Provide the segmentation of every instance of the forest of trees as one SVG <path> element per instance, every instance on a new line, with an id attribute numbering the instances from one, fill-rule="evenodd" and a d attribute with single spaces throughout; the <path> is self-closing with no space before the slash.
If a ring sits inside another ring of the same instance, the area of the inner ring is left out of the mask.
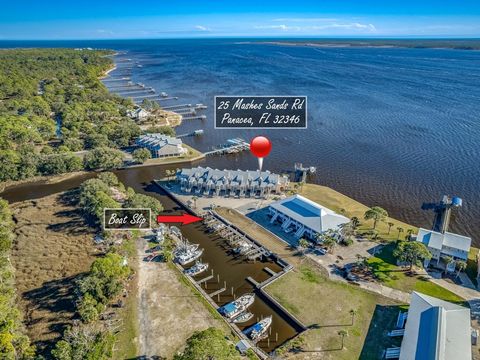
<path id="1" fill-rule="evenodd" d="M 109 150 L 129 145 L 141 132 L 137 124 L 126 116 L 127 109 L 134 107 L 132 102 L 110 93 L 99 79 L 113 64 L 108 51 L 63 49 L 12 49 L 0 51 L 0 168 L 0 181 L 25 179 L 37 175 L 50 175 L 79 170 L 84 168 L 93 169 L 96 165 L 100 168 L 110 168 L 118 166 L 118 156 L 111 152 L 114 166 L 100 162 L 92 156 L 84 162 L 72 152 L 88 149 L 101 149 L 100 154 Z"/>

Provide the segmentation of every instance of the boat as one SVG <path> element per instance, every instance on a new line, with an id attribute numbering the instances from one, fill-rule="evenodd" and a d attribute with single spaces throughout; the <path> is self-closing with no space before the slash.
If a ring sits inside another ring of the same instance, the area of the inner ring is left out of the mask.
<path id="1" fill-rule="evenodd" d="M 272 322 L 272 316 L 268 316 L 270 317 L 267 317 L 243 331 L 244 334 L 248 336 L 251 340 L 260 340 L 266 333 Z"/>
<path id="2" fill-rule="evenodd" d="M 207 270 L 209 265 L 206 263 L 202 263 L 197 261 L 193 266 L 186 270 L 184 270 L 184 273 L 187 275 L 191 276 L 195 276 Z"/>
<path id="3" fill-rule="evenodd" d="M 161 92 L 160 95 L 162 97 L 168 97 L 168 94 L 165 92 Z"/>
<path id="4" fill-rule="evenodd" d="M 199 250 L 190 251 L 178 253 L 175 258 L 178 263 L 183 266 L 189 263 L 198 259 L 203 253 L 203 249 L 199 249 Z"/>
<path id="5" fill-rule="evenodd" d="M 246 311 L 244 311 L 239 315 L 234 318 L 233 318 L 232 322 L 235 323 L 243 323 L 248 321 L 254 316 L 253 313 Z"/>
<path id="6" fill-rule="evenodd" d="M 199 244 L 192 244 L 185 242 L 184 242 L 175 249 L 174 254 L 175 255 L 179 255 L 182 253 L 192 252 L 197 250 L 199 246 Z"/>
<path id="7" fill-rule="evenodd" d="M 244 254 L 249 251 L 252 247 L 252 245 L 246 241 L 241 241 L 238 245 L 233 251 L 237 254 Z"/>
<path id="8" fill-rule="evenodd" d="M 230 319 L 234 318 L 246 310 L 250 306 L 253 304 L 255 297 L 254 293 L 248 293 L 241 296 L 236 300 L 232 302 L 228 303 L 223 306 L 219 308 L 219 312 L 226 317 Z"/>

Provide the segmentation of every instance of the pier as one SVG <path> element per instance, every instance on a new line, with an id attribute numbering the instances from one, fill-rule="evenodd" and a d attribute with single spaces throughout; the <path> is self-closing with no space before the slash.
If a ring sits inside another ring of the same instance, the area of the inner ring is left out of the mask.
<path id="1" fill-rule="evenodd" d="M 197 116 L 190 116 L 184 117 L 181 119 L 186 120 L 205 120 L 207 118 L 206 115 L 201 115 Z"/>
<path id="2" fill-rule="evenodd" d="M 234 139 L 229 139 L 226 144 L 221 145 L 215 149 L 210 151 L 205 152 L 204 155 L 212 155 L 230 153 L 237 153 L 243 151 L 248 150 L 250 146 L 249 143 L 244 140 L 240 138 L 236 138 Z"/>

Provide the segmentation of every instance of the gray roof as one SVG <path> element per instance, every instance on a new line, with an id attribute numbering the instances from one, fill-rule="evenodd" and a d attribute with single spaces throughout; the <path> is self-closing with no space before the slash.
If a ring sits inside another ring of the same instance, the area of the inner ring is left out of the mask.
<path id="1" fill-rule="evenodd" d="M 423 243 L 427 246 L 435 249 L 442 250 L 442 246 L 446 246 L 452 248 L 464 251 L 468 253 L 470 249 L 471 245 L 471 238 L 469 237 L 456 234 L 448 232 L 442 233 L 431 230 L 420 228 L 417 236 L 417 240 Z"/>
<path id="2" fill-rule="evenodd" d="M 295 195 L 285 199 L 279 200 L 269 205 L 271 207 L 284 214 L 315 231 L 319 233 L 332 229 L 332 230 L 336 230 L 341 224 L 348 223 L 350 219 L 304 197 L 300 195 Z"/>
<path id="3" fill-rule="evenodd" d="M 165 147 L 172 147 L 172 150 L 182 144 L 181 140 L 176 138 L 161 134 L 153 133 L 155 134 L 147 134 L 139 136 L 136 141 L 136 144 L 141 147 L 145 147 L 151 150 L 160 150 Z"/>
<path id="4" fill-rule="evenodd" d="M 470 335 L 470 309 L 448 302 L 423 294 L 417 292 L 413 292 L 411 298 L 405 330 L 400 352 L 400 360 L 411 360 L 415 359 L 430 360 L 446 360 L 450 359 L 463 360 L 471 360 L 472 357 Z"/>
<path id="5" fill-rule="evenodd" d="M 213 169 L 209 167 L 196 167 L 194 168 L 187 168 L 181 169 L 177 176 L 185 178 L 195 178 L 197 181 L 201 179 L 206 182 L 210 181 L 210 180 L 216 183 L 221 182 L 228 183 L 226 182 L 236 183 L 239 185 L 255 184 L 263 187 L 272 184 L 284 184 L 288 183 L 288 178 L 266 171 L 261 171 L 257 170 L 253 171 L 249 170 L 223 170 Z"/>

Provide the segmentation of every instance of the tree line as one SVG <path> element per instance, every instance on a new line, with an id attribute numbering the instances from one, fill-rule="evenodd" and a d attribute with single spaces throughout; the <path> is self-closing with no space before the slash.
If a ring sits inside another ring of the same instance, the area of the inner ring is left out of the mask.
<path id="1" fill-rule="evenodd" d="M 0 51 L 0 166 L 3 170 L 0 174 L 0 181 L 25 179 L 38 175 L 52 175 L 84 169 L 109 169 L 123 165 L 123 156 L 114 149 L 129 145 L 141 132 L 137 124 L 127 116 L 127 110 L 133 108 L 133 103 L 109 92 L 99 79 L 106 70 L 113 66 L 109 51 L 62 49 L 12 49 Z M 96 150 L 83 161 L 73 153 L 85 149 Z M 107 159 L 102 161 L 104 154 L 108 155 Z"/>

